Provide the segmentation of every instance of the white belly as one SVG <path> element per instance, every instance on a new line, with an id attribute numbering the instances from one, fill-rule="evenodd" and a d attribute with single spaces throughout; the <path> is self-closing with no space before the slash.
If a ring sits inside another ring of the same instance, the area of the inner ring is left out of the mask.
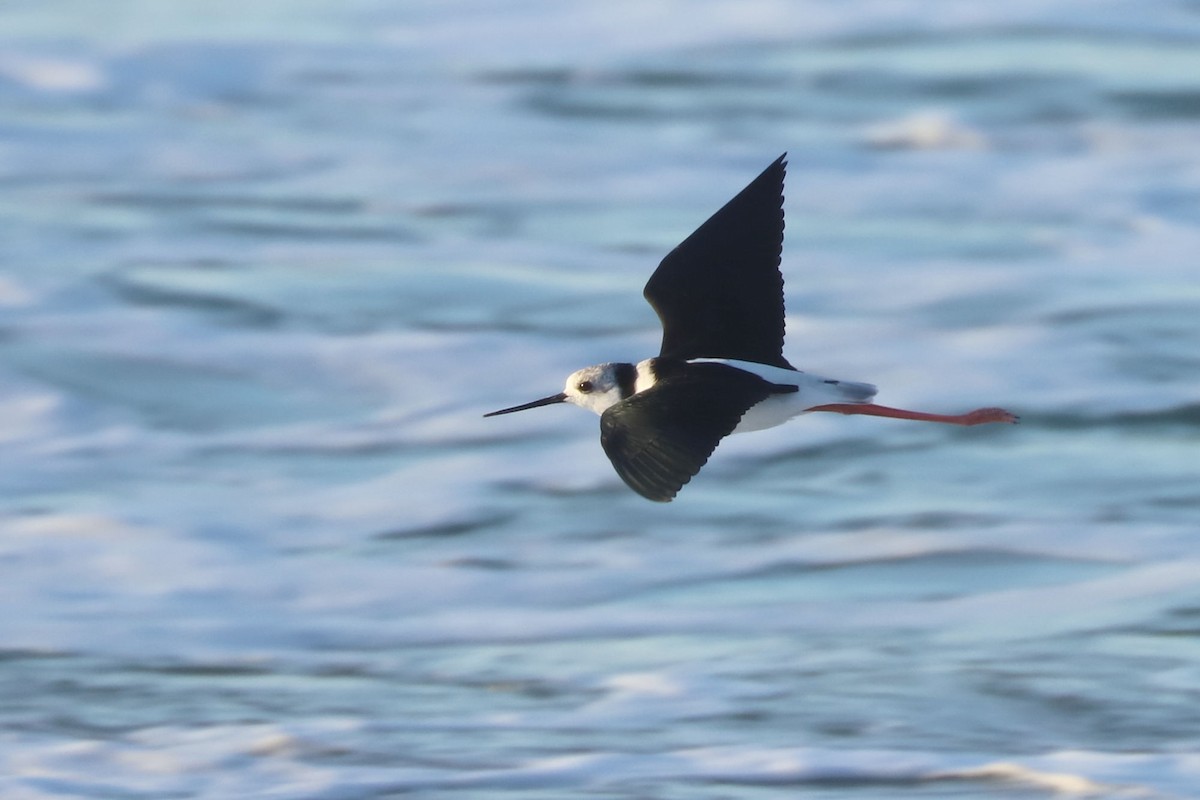
<path id="1" fill-rule="evenodd" d="M 813 403 L 801 398 L 801 392 L 771 396 L 746 412 L 733 432 L 738 433 L 761 430 L 777 426 L 803 413 L 809 408 L 822 403 Z"/>
<path id="2" fill-rule="evenodd" d="M 761 430 L 779 425 L 816 406 L 837 403 L 869 403 L 875 393 L 875 387 L 871 384 L 843 381 L 831 381 L 820 376 L 794 370 L 751 362 L 729 359 L 703 359 L 691 359 L 689 363 L 721 363 L 750 372 L 776 385 L 797 386 L 797 391 L 772 396 L 748 410 L 733 433 Z"/>

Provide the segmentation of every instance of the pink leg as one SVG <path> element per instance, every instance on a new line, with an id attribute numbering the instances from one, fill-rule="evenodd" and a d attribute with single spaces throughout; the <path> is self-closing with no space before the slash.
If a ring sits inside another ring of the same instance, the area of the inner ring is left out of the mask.
<path id="1" fill-rule="evenodd" d="M 967 426 L 989 423 L 1016 423 L 1020 418 L 1003 409 L 997 408 L 984 408 L 957 415 L 948 415 L 911 411 L 872 404 L 829 404 L 813 407 L 808 411 L 827 411 L 850 415 L 855 414 L 952 424 Z"/>

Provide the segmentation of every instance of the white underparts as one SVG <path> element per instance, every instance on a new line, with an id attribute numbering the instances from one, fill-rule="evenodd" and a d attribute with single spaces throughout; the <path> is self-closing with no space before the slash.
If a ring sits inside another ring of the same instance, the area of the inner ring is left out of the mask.
<path id="1" fill-rule="evenodd" d="M 797 391 L 773 395 L 747 411 L 734 432 L 746 432 L 774 427 L 816 406 L 838 403 L 868 403 L 874 397 L 876 390 L 872 384 L 831 380 L 804 372 L 759 363 L 729 359 L 701 358 L 689 360 L 689 363 L 720 363 L 752 373 L 776 385 L 797 387 Z"/>

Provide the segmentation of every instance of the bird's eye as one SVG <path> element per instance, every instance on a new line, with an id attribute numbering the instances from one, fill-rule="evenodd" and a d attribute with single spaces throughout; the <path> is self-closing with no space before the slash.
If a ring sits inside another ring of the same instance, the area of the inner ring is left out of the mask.
<path id="1" fill-rule="evenodd" d="M 584 393 L 588 393 L 592 391 L 593 387 L 593 383 L 589 380 L 585 380 L 579 382 L 576 387 L 579 392 Z"/>

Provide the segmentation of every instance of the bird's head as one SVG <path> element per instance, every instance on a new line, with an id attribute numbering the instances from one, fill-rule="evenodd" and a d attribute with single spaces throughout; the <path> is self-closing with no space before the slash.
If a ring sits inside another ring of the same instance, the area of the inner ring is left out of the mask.
<path id="1" fill-rule="evenodd" d="M 586 367 L 574 372 L 567 378 L 563 392 L 520 405 L 485 414 L 487 417 L 516 412 L 547 405 L 567 402 L 599 414 L 616 403 L 632 395 L 637 373 L 634 365 L 626 363 L 608 363 Z"/>

